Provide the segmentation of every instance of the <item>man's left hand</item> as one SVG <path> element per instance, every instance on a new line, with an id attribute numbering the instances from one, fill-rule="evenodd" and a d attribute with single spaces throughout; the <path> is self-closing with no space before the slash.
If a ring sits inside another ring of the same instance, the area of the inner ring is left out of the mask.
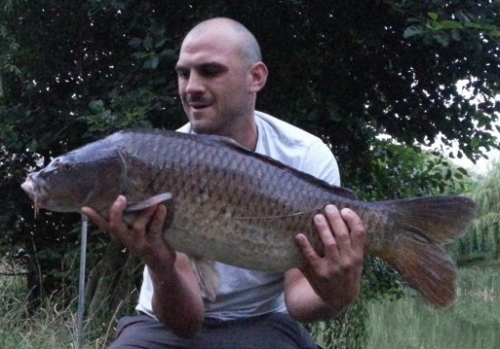
<path id="1" fill-rule="evenodd" d="M 364 226 L 360 218 L 354 211 L 347 209 L 340 211 L 333 205 L 327 205 L 324 214 L 319 214 L 314 217 L 314 222 L 323 244 L 324 252 L 323 256 L 318 255 L 304 234 L 297 235 L 296 242 L 306 262 L 301 270 L 315 292 L 326 304 L 337 312 L 346 307 L 356 300 L 360 292 L 360 285 L 363 263 L 364 248 L 366 235 Z"/>

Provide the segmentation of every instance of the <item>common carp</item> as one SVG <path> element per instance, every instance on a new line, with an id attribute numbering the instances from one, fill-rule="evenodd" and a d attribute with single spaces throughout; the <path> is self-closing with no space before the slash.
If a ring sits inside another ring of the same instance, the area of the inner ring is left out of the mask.
<path id="1" fill-rule="evenodd" d="M 371 202 L 357 200 L 351 190 L 334 186 L 263 155 L 250 151 L 223 137 L 185 134 L 176 132 L 155 130 L 151 131 L 121 131 L 55 158 L 48 166 L 37 172 L 29 174 L 22 187 L 34 202 L 35 210 L 40 208 L 62 212 L 79 212 L 82 206 L 90 206 L 105 214 L 119 194 L 126 195 L 131 211 L 140 209 L 156 202 L 147 200 L 166 192 L 169 218 L 165 225 L 165 238 L 174 249 L 192 256 L 198 256 L 249 269 L 282 272 L 302 265 L 303 259 L 294 242 L 295 235 L 304 232 L 318 252 L 322 253 L 322 244 L 311 218 L 330 203 L 340 208 L 350 208 L 360 216 L 367 230 L 366 253 L 379 257 L 399 272 L 408 285 L 420 292 L 427 301 L 436 306 L 449 306 L 456 298 L 456 270 L 452 261 L 443 250 L 442 245 L 454 241 L 464 233 L 475 215 L 475 203 L 469 198 L 458 196 L 442 196 Z"/>

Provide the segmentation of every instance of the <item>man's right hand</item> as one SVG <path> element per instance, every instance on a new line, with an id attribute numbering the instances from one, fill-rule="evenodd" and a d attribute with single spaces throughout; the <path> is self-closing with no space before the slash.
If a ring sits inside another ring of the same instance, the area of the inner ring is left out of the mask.
<path id="1" fill-rule="evenodd" d="M 141 212 L 130 226 L 123 221 L 123 212 L 127 205 L 127 199 L 123 196 L 119 196 L 110 208 L 109 213 L 109 220 L 90 207 L 82 207 L 82 213 L 88 216 L 91 221 L 118 241 L 128 250 L 144 262 L 148 268 L 154 288 L 152 302 L 154 312 L 160 321 L 169 327 L 178 335 L 186 337 L 192 337 L 200 330 L 204 316 L 204 307 L 197 279 L 192 270 L 189 259 L 185 254 L 176 252 L 170 247 L 164 238 L 164 225 L 167 214 L 165 205 L 159 205 L 148 208 Z"/>
<path id="2" fill-rule="evenodd" d="M 82 213 L 88 216 L 91 221 L 96 224 L 99 228 L 108 233 L 125 247 L 131 253 L 136 256 L 154 271 L 156 265 L 161 264 L 163 269 L 167 266 L 173 267 L 176 257 L 175 251 L 168 245 L 163 237 L 163 227 L 167 213 L 165 205 L 158 205 L 145 209 L 130 226 L 123 221 L 123 212 L 127 205 L 127 200 L 124 196 L 120 195 L 109 209 L 109 220 L 90 207 L 82 207 Z"/>

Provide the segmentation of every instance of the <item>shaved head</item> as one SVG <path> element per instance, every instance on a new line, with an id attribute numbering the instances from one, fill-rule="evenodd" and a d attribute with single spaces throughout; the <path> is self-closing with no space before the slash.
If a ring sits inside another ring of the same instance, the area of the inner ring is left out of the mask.
<path id="1" fill-rule="evenodd" d="M 187 34 L 182 43 L 176 67 L 179 93 L 183 106 L 193 131 L 197 133 L 222 135 L 233 139 L 248 149 L 255 149 L 257 138 L 257 129 L 254 113 L 257 93 L 263 88 L 266 82 L 268 73 L 267 68 L 261 60 L 261 52 L 256 39 L 241 23 L 227 18 L 215 18 L 201 22 L 197 25 Z"/>
<path id="2" fill-rule="evenodd" d="M 242 59 L 248 64 L 253 64 L 262 60 L 262 57 L 260 47 L 254 35 L 242 24 L 232 19 L 222 17 L 218 17 L 203 21 L 196 25 L 186 36 L 184 40 L 185 41 L 190 38 L 195 38 L 199 36 L 204 35 L 208 32 L 217 33 L 217 35 L 222 40 L 228 40 L 233 44 L 235 49 L 239 51 Z"/>

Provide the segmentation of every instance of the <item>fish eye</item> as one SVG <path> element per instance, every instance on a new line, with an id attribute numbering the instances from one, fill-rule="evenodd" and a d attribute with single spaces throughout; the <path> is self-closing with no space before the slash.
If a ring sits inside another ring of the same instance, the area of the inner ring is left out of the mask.
<path id="1" fill-rule="evenodd" d="M 67 163 L 63 163 L 65 164 L 62 164 L 63 169 L 65 170 L 69 170 L 71 169 L 71 165 Z"/>

